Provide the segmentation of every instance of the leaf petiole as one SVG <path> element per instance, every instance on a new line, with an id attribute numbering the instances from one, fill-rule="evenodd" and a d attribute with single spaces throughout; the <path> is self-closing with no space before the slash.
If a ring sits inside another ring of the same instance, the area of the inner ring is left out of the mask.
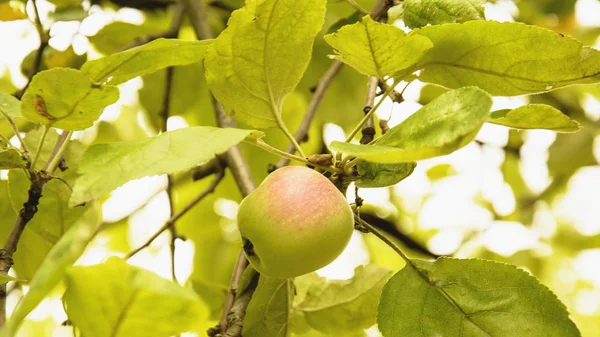
<path id="1" fill-rule="evenodd" d="M 310 162 L 305 158 L 300 157 L 281 150 L 274 147 L 261 140 L 251 141 L 245 141 L 267 151 L 279 156 L 307 164 L 313 166 L 317 167 L 324 170 L 335 173 L 340 173 L 343 171 L 339 168 L 328 166 L 323 166 Z"/>
<path id="2" fill-rule="evenodd" d="M 34 169 L 42 149 L 44 142 L 49 131 L 49 127 L 45 125 L 43 127 L 42 137 L 41 135 L 36 151 L 35 155 L 32 161 L 30 166 L 32 170 Z"/>

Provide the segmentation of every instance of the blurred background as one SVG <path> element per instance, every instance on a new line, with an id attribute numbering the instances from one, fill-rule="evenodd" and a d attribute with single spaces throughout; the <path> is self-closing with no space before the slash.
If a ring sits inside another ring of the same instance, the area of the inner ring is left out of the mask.
<path id="1" fill-rule="evenodd" d="M 584 128 L 576 134 L 558 134 L 548 131 L 517 131 L 486 123 L 474 142 L 450 155 L 420 162 L 412 176 L 390 188 L 361 189 L 358 194 L 366 200 L 362 212 L 383 226 L 413 240 L 401 242 L 411 257 L 431 258 L 431 254 L 483 258 L 515 264 L 535 275 L 565 303 L 584 336 L 600 336 L 600 169 L 597 162 L 600 157 L 600 85 L 570 87 L 530 97 L 495 97 L 493 110 L 518 107 L 529 102 L 550 104 L 580 122 Z M 50 0 L 37 0 L 41 22 L 51 35 L 42 57 L 41 70 L 56 67 L 79 67 L 86 61 L 127 48 L 169 30 L 176 14 L 167 0 Z M 240 244 L 235 218 L 241 196 L 229 173 L 213 194 L 178 221 L 175 253 L 177 282 L 194 288 L 210 306 L 217 321 Z M 166 176 L 154 176 L 126 183 L 101 202 L 101 219 L 107 225 L 77 264 L 97 264 L 112 255 L 123 256 L 142 244 L 170 217 Z M 160 133 L 162 123 L 160 114 L 164 101 L 166 70 L 121 84 L 119 102 L 108 107 L 94 126 L 75 135 L 83 146 L 98 143 L 139 140 Z M 585 44 L 600 49 L 600 2 L 596 0 L 561 0 L 499 1 L 484 4 L 487 20 L 517 21 L 540 26 L 577 38 Z M 0 1 L 0 92 L 15 93 L 26 84 L 39 44 L 31 2 Z M 342 68 L 326 95 L 304 145 L 306 152 L 319 153 L 333 140 L 343 140 L 345 133 L 361 118 L 367 90 L 367 78 L 348 68 Z M 174 68 L 167 130 L 171 130 L 191 125 L 215 125 L 214 115 L 200 64 Z M 315 43 L 312 62 L 300 85 L 284 102 L 284 117 L 292 131 L 299 124 L 311 96 L 311 90 L 332 62 L 327 56 L 333 51 L 321 38 L 335 22 L 352 14 L 353 8 L 344 0 L 329 1 L 326 23 Z M 341 257 L 318 273 L 331 279 L 351 278 L 355 266 L 371 262 L 397 270 L 404 265 L 393 251 L 373 237 L 357 233 Z M 66 320 L 60 297 L 63 292 L 59 289 L 32 314 L 22 329 L 20 336 L 72 336 L 72 328 L 60 325 Z M 404 92 L 405 101 L 399 104 L 387 100 L 378 111 L 378 117 L 395 126 L 446 89 L 413 81 Z M 128 261 L 171 280 L 170 233 L 166 233 Z M 173 177 L 174 209 L 186 204 L 209 184 L 210 178 L 194 182 L 189 171 Z M 243 0 L 207 1 L 210 24 L 217 33 L 224 28 L 231 11 L 243 5 Z M 249 146 L 243 148 L 258 183 L 267 175 L 267 167 L 279 158 Z M 265 141 L 281 149 L 288 145 L 285 137 L 279 130 L 269 130 Z M 9 287 L 9 311 L 27 289 L 26 283 Z M 196 39 L 192 29 L 184 19 L 179 38 Z M 34 126 L 18 120 L 21 131 L 35 134 Z M 50 247 L 54 244 L 52 237 L 38 237 L 38 244 Z M 12 135 L 7 121 L 0 121 L 0 134 Z M 0 216 L 9 202 L 7 196 L 0 194 Z M 37 262 L 17 276 L 24 278 L 35 271 Z M 0 171 L 0 188 L 6 184 L 7 171 Z M 356 1 L 364 8 L 372 8 L 373 1 Z M 348 191 L 349 200 L 354 201 L 354 187 Z M 374 328 L 368 334 L 378 336 Z"/>

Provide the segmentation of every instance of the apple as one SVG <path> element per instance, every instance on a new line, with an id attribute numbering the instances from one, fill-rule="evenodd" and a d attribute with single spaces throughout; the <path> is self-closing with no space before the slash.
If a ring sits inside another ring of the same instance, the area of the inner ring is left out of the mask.
<path id="1" fill-rule="evenodd" d="M 340 255 L 350 240 L 354 226 L 353 213 L 344 196 L 326 177 L 309 168 L 297 166 L 288 166 L 277 170 L 270 174 L 257 189 L 247 196 L 240 204 L 237 217 L 238 225 L 244 244 L 244 251 L 251 265 L 260 273 L 275 278 L 290 278 L 314 271 L 327 265 Z"/>

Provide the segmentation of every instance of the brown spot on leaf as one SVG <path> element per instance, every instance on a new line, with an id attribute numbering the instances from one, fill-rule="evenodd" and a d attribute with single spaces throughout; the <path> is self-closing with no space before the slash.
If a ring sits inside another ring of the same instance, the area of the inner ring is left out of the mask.
<path id="1" fill-rule="evenodd" d="M 33 106 L 37 114 L 49 120 L 53 120 L 57 118 L 48 113 L 46 105 L 44 100 L 42 96 L 36 94 L 34 97 L 33 102 Z"/>

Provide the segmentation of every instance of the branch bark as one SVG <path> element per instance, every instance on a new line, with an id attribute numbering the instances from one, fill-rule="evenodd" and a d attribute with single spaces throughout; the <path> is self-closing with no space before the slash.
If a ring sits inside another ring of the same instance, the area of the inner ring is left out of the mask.
<path id="1" fill-rule="evenodd" d="M 362 111 L 367 115 L 373 108 L 379 81 L 376 77 L 372 76 L 369 79 L 367 97 L 365 105 Z M 362 137 L 360 141 L 361 144 L 368 144 L 373 140 L 375 135 L 374 118 L 372 115 L 371 117 L 363 127 L 362 132 Z"/>
<path id="2" fill-rule="evenodd" d="M 16 219 L 10 234 L 4 246 L 0 251 L 0 274 L 8 274 L 9 271 L 13 264 L 13 256 L 17 249 L 18 244 L 22 234 L 28 222 L 34 217 L 38 210 L 39 201 L 42 196 L 43 189 L 46 183 L 52 179 L 52 175 L 57 168 L 60 160 L 65 150 L 71 132 L 64 131 L 58 140 L 53 153 L 48 160 L 44 170 L 39 171 L 32 168 L 30 172 L 31 185 L 28 191 L 28 198 L 19 212 Z M 6 301 L 7 291 L 6 282 L 0 286 L 0 327 L 4 326 L 6 319 Z"/>
<path id="3" fill-rule="evenodd" d="M 237 291 L 243 270 L 247 267 L 248 263 L 241 248 L 238 257 L 238 262 L 235 266 L 229 288 L 220 325 L 220 332 L 225 335 L 232 336 L 239 336 L 242 330 L 235 325 L 229 326 L 227 323 L 227 317 L 231 312 L 233 307 L 236 307 L 236 314 L 241 315 L 242 321 L 247 306 L 252 293 L 248 294 L 248 301 L 241 301 L 239 296 L 236 301 L 235 294 Z M 244 157 L 239 146 L 234 146 L 227 151 L 226 156 L 228 166 L 232 173 L 239 189 L 244 197 L 251 193 L 257 187 L 247 162 Z M 194 0 L 184 0 L 185 8 L 198 39 L 212 39 L 214 35 L 208 23 L 203 1 Z M 218 126 L 225 128 L 228 127 L 235 127 L 235 123 L 225 112 L 223 108 L 216 100 L 213 95 L 212 100 L 213 106 L 217 121 Z"/>
<path id="4" fill-rule="evenodd" d="M 48 45 L 49 36 L 47 32 L 45 31 L 40 19 L 39 11 L 35 0 L 33 0 L 32 4 L 34 11 L 35 18 L 34 19 L 34 23 L 40 40 L 40 44 L 36 52 L 35 57 L 32 68 L 30 70 L 27 77 L 28 79 L 26 85 L 14 96 L 19 99 L 22 97 L 29 86 L 32 79 L 40 70 L 43 59 L 43 55 L 44 51 Z"/>

